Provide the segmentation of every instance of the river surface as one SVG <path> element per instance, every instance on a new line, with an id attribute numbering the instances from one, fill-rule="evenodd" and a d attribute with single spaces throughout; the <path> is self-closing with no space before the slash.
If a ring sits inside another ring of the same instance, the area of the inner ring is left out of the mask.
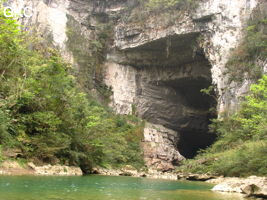
<path id="1" fill-rule="evenodd" d="M 102 176 L 65 177 L 54 177 L 32 176 L 0 176 L 0 200 L 237 200 L 241 199 L 239 195 L 229 194 L 223 194 L 210 191 L 211 185 L 204 183 L 176 181 L 169 181 L 153 179 L 143 178 L 122 177 Z"/>

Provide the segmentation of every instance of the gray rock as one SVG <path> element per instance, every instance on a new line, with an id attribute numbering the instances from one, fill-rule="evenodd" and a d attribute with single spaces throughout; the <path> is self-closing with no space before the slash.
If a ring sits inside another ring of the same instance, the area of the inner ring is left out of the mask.
<path id="1" fill-rule="evenodd" d="M 229 192 L 234 192 L 246 194 L 248 196 L 258 197 L 267 198 L 267 178 L 265 177 L 261 177 L 251 176 L 247 178 L 221 178 L 216 181 L 220 183 L 213 187 L 212 191 Z M 211 182 L 216 182 L 214 181 L 208 181 Z"/>

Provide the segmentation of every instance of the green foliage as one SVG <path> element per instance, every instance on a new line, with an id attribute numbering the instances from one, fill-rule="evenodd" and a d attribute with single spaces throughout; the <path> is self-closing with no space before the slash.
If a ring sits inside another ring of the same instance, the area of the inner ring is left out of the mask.
<path id="1" fill-rule="evenodd" d="M 241 106 L 240 110 L 236 113 L 222 120 L 220 119 L 214 120 L 211 126 L 212 130 L 213 131 L 218 133 L 218 140 L 209 148 L 201 153 L 193 160 L 187 162 L 180 170 L 189 170 L 194 172 L 220 174 L 228 176 L 267 175 L 267 162 L 266 164 L 267 156 L 267 76 L 263 76 L 257 84 L 252 85 L 250 93 L 245 99 Z"/>
<path id="2" fill-rule="evenodd" d="M 12 125 L 11 127 L 12 122 L 10 118 L 7 110 L 2 110 L 0 105 L 0 142 L 1 140 L 0 144 L 6 144 L 4 145 L 14 146 L 15 141 L 14 140 L 11 136 L 9 132 L 13 131 L 12 130 Z"/>
<path id="3" fill-rule="evenodd" d="M 266 157 L 267 151 L 267 141 L 256 141 L 254 142 L 246 142 L 237 148 L 230 149 L 225 151 L 214 153 L 205 152 L 205 153 L 199 156 L 194 160 L 189 160 L 185 161 L 184 165 L 178 170 L 186 172 L 190 171 L 194 173 L 206 173 L 218 175 L 231 176 L 241 176 L 245 177 L 251 175 L 266 176 L 267 172 L 267 161 Z"/>
<path id="4" fill-rule="evenodd" d="M 0 144 L 0 164 L 4 159 L 2 153 L 2 146 Z"/>
<path id="5" fill-rule="evenodd" d="M 258 15 L 254 16 L 248 23 L 247 27 L 244 31 L 245 35 L 240 45 L 233 51 L 233 55 L 229 61 L 226 66 L 227 68 L 227 72 L 229 75 L 229 82 L 233 81 L 242 82 L 243 78 L 248 78 L 255 81 L 261 77 L 262 72 L 262 68 L 255 62 L 258 58 L 262 60 L 266 60 L 267 56 L 267 14 L 263 12 L 263 13 L 258 12 Z"/>
<path id="6" fill-rule="evenodd" d="M 42 43 L 36 42 L 24 33 L 18 29 L 18 26 L 14 20 L 6 18 L 0 13 L 0 77 L 1 81 L 0 90 L 0 144 L 7 148 L 11 148 L 16 147 L 22 150 L 24 158 L 28 159 L 32 159 L 39 162 L 61 163 L 81 166 L 84 171 L 88 172 L 93 165 L 104 165 L 117 166 L 125 164 L 131 164 L 140 167 L 143 163 L 140 145 L 143 127 L 142 122 L 138 119 L 132 120 L 132 117 L 124 117 L 113 114 L 109 109 L 101 105 L 92 97 L 81 90 L 77 82 L 75 77 L 71 75 L 72 69 L 70 65 L 65 63 L 56 50 L 43 47 Z M 95 42 L 91 45 L 96 46 L 95 51 L 99 52 L 100 44 Z M 28 48 L 30 43 L 31 49 Z"/>

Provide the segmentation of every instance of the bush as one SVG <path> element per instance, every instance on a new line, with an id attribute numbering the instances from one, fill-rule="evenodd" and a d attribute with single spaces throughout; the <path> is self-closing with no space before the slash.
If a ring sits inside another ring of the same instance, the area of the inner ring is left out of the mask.
<path id="1" fill-rule="evenodd" d="M 251 142 L 247 142 L 242 145 L 238 148 L 232 149 L 234 150 L 229 150 L 221 154 L 221 156 L 216 163 L 215 161 L 212 165 L 213 173 L 221 174 L 225 176 L 244 176 L 255 175 L 262 176 L 267 174 L 267 142 L 263 140 L 261 141 Z"/>

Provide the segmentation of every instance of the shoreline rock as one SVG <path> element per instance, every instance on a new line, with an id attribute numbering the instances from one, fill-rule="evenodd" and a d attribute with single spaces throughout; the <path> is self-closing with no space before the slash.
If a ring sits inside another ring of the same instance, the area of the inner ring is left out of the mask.
<path id="1" fill-rule="evenodd" d="M 83 174 L 82 170 L 78 167 L 71 166 L 57 165 L 49 165 L 51 164 L 40 166 L 36 166 L 33 162 L 28 163 L 24 166 L 22 166 L 15 161 L 8 160 L 1 163 L 0 170 L 0 175 L 30 175 L 53 176 L 82 176 Z M 180 173 L 180 174 L 169 172 L 164 172 L 153 169 L 150 169 L 146 171 L 139 171 L 129 165 L 127 165 L 120 169 L 109 169 L 98 167 L 92 168 L 91 174 L 96 174 L 110 176 L 123 176 L 140 177 L 144 177 L 153 179 L 176 180 L 202 181 L 209 180 L 216 177 L 205 174 L 184 174 Z"/>
<path id="2" fill-rule="evenodd" d="M 34 171 L 31 169 L 27 167 L 26 168 L 22 166 L 17 162 L 15 161 L 8 160 L 3 162 L 0 165 L 0 175 L 34 175 Z"/>
<path id="3" fill-rule="evenodd" d="M 218 184 L 212 188 L 213 191 L 226 192 L 231 192 L 244 194 L 248 197 L 252 197 L 261 198 L 267 199 L 267 177 L 263 177 L 251 176 L 247 178 L 245 178 L 229 177 L 216 179 L 207 181 L 205 182 L 212 183 Z"/>
<path id="4" fill-rule="evenodd" d="M 78 167 L 71 166 L 53 165 L 52 165 L 48 164 L 50 165 L 38 166 L 33 167 L 36 176 L 37 175 L 48 175 L 65 176 L 82 176 L 83 174 L 82 170 Z"/>
<path id="5" fill-rule="evenodd" d="M 57 165 L 50 165 L 50 164 L 42 166 L 37 166 L 32 163 L 28 163 L 24 166 L 21 166 L 18 162 L 9 160 L 7 160 L 0 164 L 0 175 L 36 175 L 47 176 L 51 175 L 56 176 L 81 176 L 83 175 L 82 170 L 78 167 L 71 166 Z"/>
<path id="6" fill-rule="evenodd" d="M 156 170 L 149 169 L 148 171 L 139 171 L 133 168 L 130 168 L 126 166 L 127 167 L 125 167 L 121 169 L 108 169 L 97 167 L 92 169 L 92 174 L 106 175 L 111 176 L 124 176 L 139 177 L 143 177 L 157 179 L 174 180 L 178 180 L 177 175 L 176 173 L 165 172 L 161 172 Z"/>

